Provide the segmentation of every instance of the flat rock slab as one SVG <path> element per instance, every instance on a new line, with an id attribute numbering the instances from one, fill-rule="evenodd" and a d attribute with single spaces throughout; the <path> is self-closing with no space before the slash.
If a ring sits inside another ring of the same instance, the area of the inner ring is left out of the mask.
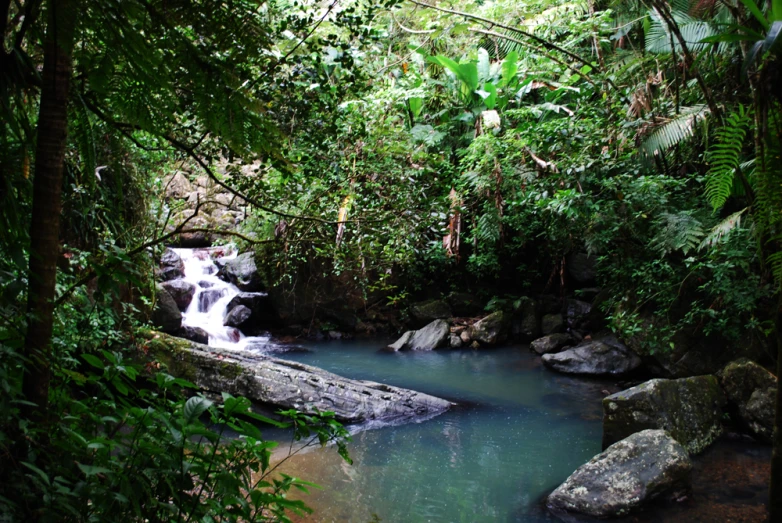
<path id="1" fill-rule="evenodd" d="M 620 376 L 636 370 L 642 363 L 640 359 L 632 350 L 620 345 L 612 345 L 599 341 L 590 341 L 568 350 L 557 353 L 551 353 L 543 355 L 542 360 L 547 367 L 563 373 L 587 375 L 610 376 Z"/>
<path id="2" fill-rule="evenodd" d="M 663 430 L 644 430 L 614 444 L 579 468 L 547 498 L 548 508 L 555 512 L 577 513 L 600 518 L 622 516 L 634 511 L 650 500 L 668 491 L 688 486 L 692 464 L 687 451 Z"/>
<path id="3" fill-rule="evenodd" d="M 604 448 L 637 432 L 647 429 L 664 429 L 691 453 L 695 454 L 700 453 L 722 434 L 721 417 L 725 399 L 716 377 L 709 375 L 674 380 L 660 379 L 653 379 L 642 384 L 609 396 L 603 399 L 603 444 Z"/>
<path id="4" fill-rule="evenodd" d="M 243 396 L 260 403 L 311 414 L 317 410 L 334 412 L 340 422 L 353 423 L 372 421 L 397 422 L 432 416 L 444 412 L 455 404 L 440 398 L 410 390 L 374 382 L 347 379 L 312 366 L 259 355 L 246 351 L 234 351 L 216 348 L 154 332 L 147 343 L 151 355 L 167 365 L 172 374 L 190 381 L 205 390 Z"/>

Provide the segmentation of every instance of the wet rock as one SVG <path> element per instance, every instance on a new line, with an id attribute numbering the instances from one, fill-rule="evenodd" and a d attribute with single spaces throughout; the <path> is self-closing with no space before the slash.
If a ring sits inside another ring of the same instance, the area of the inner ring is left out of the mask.
<path id="1" fill-rule="evenodd" d="M 237 286 L 241 291 L 248 292 L 255 292 L 263 290 L 261 278 L 256 266 L 253 253 L 248 253 L 239 254 L 236 258 L 227 261 L 218 272 L 218 277 Z"/>
<path id="2" fill-rule="evenodd" d="M 591 304 L 583 301 L 572 299 L 568 299 L 566 307 L 566 320 L 568 327 L 575 328 L 582 324 L 587 318 L 592 310 Z"/>
<path id="3" fill-rule="evenodd" d="M 160 281 L 167 281 L 182 278 L 184 277 L 184 264 L 180 256 L 171 249 L 166 248 L 162 256 L 160 267 L 158 271 L 158 277 Z"/>
<path id="4" fill-rule="evenodd" d="M 470 343 L 470 348 L 475 349 L 480 349 L 481 347 L 480 343 L 477 341 L 472 341 L 471 345 Z"/>
<path id="5" fill-rule="evenodd" d="M 451 334 L 449 340 L 449 344 L 451 348 L 458 348 L 462 347 L 463 343 L 460 337 L 457 335 Z"/>
<path id="6" fill-rule="evenodd" d="M 208 312 L 214 304 L 216 302 L 225 295 L 226 289 L 206 289 L 201 292 L 198 297 L 199 307 L 199 312 Z"/>
<path id="7" fill-rule="evenodd" d="M 587 284 L 595 281 L 597 274 L 596 272 L 595 259 L 587 254 L 587 253 L 572 253 L 568 258 L 567 269 L 569 274 L 574 281 L 580 284 Z"/>
<path id="8" fill-rule="evenodd" d="M 570 334 L 564 333 L 557 333 L 541 337 L 535 340 L 530 343 L 530 349 L 540 355 L 559 352 L 566 346 L 573 343 L 574 339 Z"/>
<path id="9" fill-rule="evenodd" d="M 726 400 L 715 376 L 699 376 L 674 380 L 654 379 L 604 398 L 603 403 L 603 448 L 632 434 L 647 429 L 664 429 L 691 453 L 695 454 L 700 453 L 722 434 L 721 420 L 723 407 Z"/>
<path id="10" fill-rule="evenodd" d="M 196 289 L 195 285 L 180 279 L 167 281 L 161 284 L 169 293 L 172 297 L 181 311 L 185 311 L 192 301 Z"/>
<path id="11" fill-rule="evenodd" d="M 165 197 L 171 199 L 186 199 L 193 190 L 193 188 L 188 178 L 181 171 L 177 171 L 166 180 L 165 181 Z"/>
<path id="12" fill-rule="evenodd" d="M 425 326 L 434 320 L 451 318 L 452 314 L 450 307 L 444 300 L 430 300 L 423 302 L 415 303 L 410 306 L 410 314 L 413 319 L 416 326 Z"/>
<path id="13" fill-rule="evenodd" d="M 553 354 L 545 354 L 542 358 L 543 363 L 548 367 L 560 372 L 571 374 L 598 375 L 604 375 L 619 376 L 636 370 L 641 364 L 640 358 L 629 349 L 618 346 L 612 346 L 601 341 L 591 341 L 567 350 Z"/>
<path id="14" fill-rule="evenodd" d="M 250 310 L 251 314 L 244 324 L 243 332 L 260 332 L 278 324 L 278 319 L 277 314 L 273 307 L 271 298 L 266 293 L 256 292 L 241 292 L 231 299 L 226 308 L 227 312 L 231 312 L 235 308 L 239 306 L 243 306 Z"/>
<path id="15" fill-rule="evenodd" d="M 717 374 L 719 381 L 726 395 L 732 416 L 738 424 L 748 430 L 753 436 L 762 441 L 771 443 L 775 412 L 775 397 L 777 386 L 777 378 L 763 367 L 748 359 L 740 359 L 729 364 Z"/>
<path id="16" fill-rule="evenodd" d="M 447 301 L 454 316 L 461 317 L 471 317 L 480 315 L 483 310 L 483 304 L 475 295 L 465 292 L 456 292 L 451 294 L 447 297 Z"/>
<path id="17" fill-rule="evenodd" d="M 207 281 L 203 280 L 198 282 L 198 286 L 204 289 L 208 289 L 214 286 L 214 283 Z"/>
<path id="18" fill-rule="evenodd" d="M 328 331 L 328 339 L 333 340 L 339 340 L 343 338 L 343 333 L 338 331 L 335 331 L 331 330 L 333 331 Z"/>
<path id="19" fill-rule="evenodd" d="M 165 332 L 174 333 L 181 327 L 182 317 L 181 313 L 174 299 L 164 287 L 160 284 L 156 284 L 156 301 L 152 313 L 151 322 L 156 326 Z"/>
<path id="20" fill-rule="evenodd" d="M 519 301 L 519 305 L 516 311 L 516 319 L 514 320 L 513 333 L 515 338 L 524 341 L 529 341 L 540 337 L 541 331 L 540 327 L 541 321 L 539 303 L 535 300 L 528 297 L 522 297 Z"/>
<path id="21" fill-rule="evenodd" d="M 236 327 L 241 329 L 245 323 L 249 320 L 252 315 L 252 311 L 247 307 L 243 305 L 238 305 L 228 312 L 225 317 L 223 323 L 226 326 Z"/>
<path id="22" fill-rule="evenodd" d="M 207 332 L 199 327 L 195 327 L 183 325 L 175 334 L 178 337 L 187 339 L 195 342 L 204 344 L 208 344 L 209 336 Z"/>
<path id="23" fill-rule="evenodd" d="M 549 334 L 563 332 L 565 325 L 562 315 L 558 313 L 553 314 L 547 314 L 542 317 L 541 322 L 541 332 L 545 335 Z"/>
<path id="24" fill-rule="evenodd" d="M 470 343 L 472 341 L 472 337 L 469 329 L 464 329 L 459 335 L 459 336 L 461 340 L 465 345 Z"/>
<path id="25" fill-rule="evenodd" d="M 445 400 L 410 390 L 368 381 L 350 380 L 315 367 L 264 356 L 250 351 L 220 349 L 160 334 L 152 334 L 147 344 L 151 356 L 166 364 L 172 375 L 189 380 L 205 390 L 226 392 L 238 396 L 243 396 L 260 403 L 286 409 L 296 409 L 305 414 L 314 414 L 317 410 L 334 412 L 337 419 L 345 423 L 376 421 L 388 422 L 413 420 L 436 415 L 450 408 L 453 404 Z"/>
<path id="26" fill-rule="evenodd" d="M 506 340 L 507 338 L 509 326 L 509 316 L 502 311 L 498 311 L 489 315 L 472 325 L 471 334 L 472 339 L 482 344 L 493 345 Z"/>
<path id="27" fill-rule="evenodd" d="M 432 322 L 425 327 L 416 331 L 409 331 L 404 333 L 402 337 L 393 344 L 388 346 L 388 349 L 393 351 L 406 350 L 423 351 L 434 350 L 448 345 L 450 333 L 448 323 L 444 320 L 439 319 Z"/>
<path id="28" fill-rule="evenodd" d="M 634 434 L 614 444 L 575 471 L 565 482 L 554 490 L 547 500 L 548 507 L 555 512 L 577 513 L 600 518 L 622 516 L 640 508 L 649 501 L 665 493 L 689 487 L 692 463 L 686 450 L 663 430 L 646 430 Z"/>

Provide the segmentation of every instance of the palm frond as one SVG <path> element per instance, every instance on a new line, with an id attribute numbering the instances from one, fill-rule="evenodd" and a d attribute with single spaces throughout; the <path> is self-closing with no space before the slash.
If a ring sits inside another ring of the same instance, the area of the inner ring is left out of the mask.
<path id="1" fill-rule="evenodd" d="M 658 127 L 641 143 L 641 150 L 644 155 L 648 157 L 653 157 L 667 150 L 673 146 L 684 142 L 692 137 L 695 132 L 696 124 L 706 118 L 710 113 L 709 109 L 704 105 L 696 105 L 698 106 L 681 107 L 681 113 Z"/>
<path id="2" fill-rule="evenodd" d="M 742 215 L 748 210 L 745 208 L 732 214 L 713 227 L 703 240 L 698 247 L 699 250 L 712 247 L 720 242 L 732 232 L 741 227 Z"/>

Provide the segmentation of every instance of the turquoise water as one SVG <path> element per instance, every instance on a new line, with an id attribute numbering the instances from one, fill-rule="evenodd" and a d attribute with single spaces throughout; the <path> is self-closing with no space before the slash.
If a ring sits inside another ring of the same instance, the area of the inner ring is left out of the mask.
<path id="1" fill-rule="evenodd" d="M 572 378 L 547 371 L 526 346 L 483 350 L 449 350 L 421 353 L 378 353 L 384 341 L 354 341 L 307 344 L 311 352 L 285 354 L 284 358 L 314 365 L 347 377 L 377 381 L 418 390 L 460 403 L 458 408 L 427 421 L 357 433 L 348 447 L 355 463 L 351 466 L 341 462 L 333 448 L 322 449 L 293 458 L 283 466 L 287 472 L 320 484 L 324 489 L 304 498 L 316 511 L 313 521 L 368 522 L 375 517 L 385 522 L 553 521 L 542 507 L 542 498 L 600 450 L 602 413 L 600 401 L 606 392 L 618 390 L 609 382 Z"/>

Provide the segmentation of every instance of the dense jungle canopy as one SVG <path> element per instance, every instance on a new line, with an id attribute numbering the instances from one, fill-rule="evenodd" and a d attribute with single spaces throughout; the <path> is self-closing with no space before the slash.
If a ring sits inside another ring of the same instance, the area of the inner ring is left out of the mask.
<path id="1" fill-rule="evenodd" d="M 269 470 L 270 444 L 263 442 L 247 400 L 225 396 L 223 403 L 185 394 L 192 385 L 138 358 L 155 300 L 154 269 L 164 246 L 194 235 L 256 252 L 267 285 L 318 306 L 337 300 L 356 310 L 402 311 L 412 301 L 469 288 L 483 297 L 491 310 L 514 310 L 520 297 L 534 292 L 569 293 L 568 266 L 580 254 L 595 260 L 604 324 L 645 357 L 699 345 L 716 358 L 741 346 L 767 366 L 782 365 L 782 249 L 782 0 L 509 0 L 462 2 L 420 0 L 0 0 L 2 36 L 0 94 L 0 521 L 187 521 L 282 520 L 307 506 L 284 496 L 290 488 L 308 488 L 301 479 L 252 475 Z M 211 218 L 208 199 L 167 199 L 172 173 L 202 178 L 243 203 L 239 225 Z M 330 417 L 288 414 L 295 429 L 344 444 L 345 430 Z M 775 432 L 770 521 L 782 518 L 782 433 Z M 217 450 L 215 426 L 228 426 L 244 436 Z M 325 331 L 339 318 L 313 315 Z"/>

